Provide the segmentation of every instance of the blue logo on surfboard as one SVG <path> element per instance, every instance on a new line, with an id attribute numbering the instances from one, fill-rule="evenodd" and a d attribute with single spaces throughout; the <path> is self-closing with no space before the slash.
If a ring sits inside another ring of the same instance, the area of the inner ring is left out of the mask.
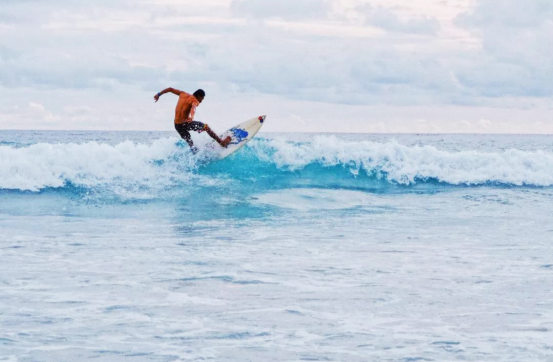
<path id="1" fill-rule="evenodd" d="M 233 135 L 233 139 L 231 143 L 236 144 L 238 144 L 245 140 L 248 136 L 248 132 L 244 130 L 237 128 L 233 128 L 229 131 L 231 131 Z"/>

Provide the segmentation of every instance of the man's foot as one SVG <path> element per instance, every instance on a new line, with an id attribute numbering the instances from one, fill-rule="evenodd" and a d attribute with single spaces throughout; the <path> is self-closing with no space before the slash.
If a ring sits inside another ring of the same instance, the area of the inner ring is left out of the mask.
<path id="1" fill-rule="evenodd" d="M 230 143 L 232 139 L 230 138 L 232 137 L 228 136 L 221 142 L 221 146 L 226 148 Z"/>

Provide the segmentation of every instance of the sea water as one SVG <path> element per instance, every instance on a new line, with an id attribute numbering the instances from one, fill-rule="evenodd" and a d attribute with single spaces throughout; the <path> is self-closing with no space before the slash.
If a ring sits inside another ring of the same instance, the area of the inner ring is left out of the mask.
<path id="1" fill-rule="evenodd" d="M 0 361 L 553 361 L 553 136 L 260 134 L 237 153 L 222 161 L 210 163 L 169 132 L 35 132 L 1 131 L 0 136 Z"/>

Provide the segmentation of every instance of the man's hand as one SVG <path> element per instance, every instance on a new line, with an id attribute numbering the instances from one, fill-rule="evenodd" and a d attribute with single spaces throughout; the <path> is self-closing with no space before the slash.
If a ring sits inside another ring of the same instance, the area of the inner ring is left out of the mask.
<path id="1" fill-rule="evenodd" d="M 158 93 L 154 96 L 155 102 L 157 102 L 158 101 L 160 96 L 163 94 L 170 92 L 176 95 L 179 95 L 184 92 L 181 91 L 176 89 L 170 87 L 170 88 L 165 89 Z"/>

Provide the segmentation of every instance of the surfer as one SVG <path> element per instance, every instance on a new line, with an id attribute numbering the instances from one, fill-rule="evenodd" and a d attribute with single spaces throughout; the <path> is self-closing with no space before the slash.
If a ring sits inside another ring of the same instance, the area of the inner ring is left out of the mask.
<path id="1" fill-rule="evenodd" d="M 174 121 L 176 130 L 179 134 L 188 144 L 193 152 L 197 152 L 197 148 L 195 147 L 191 138 L 190 131 L 196 131 L 199 133 L 205 131 L 223 147 L 227 147 L 231 140 L 230 135 L 223 140 L 214 132 L 211 129 L 208 125 L 194 120 L 195 111 L 197 106 L 202 102 L 205 97 L 205 92 L 201 89 L 196 90 L 192 95 L 182 91 L 172 88 L 167 88 L 153 96 L 156 102 L 158 101 L 160 96 L 170 92 L 179 96 L 179 99 L 176 108 Z"/>

